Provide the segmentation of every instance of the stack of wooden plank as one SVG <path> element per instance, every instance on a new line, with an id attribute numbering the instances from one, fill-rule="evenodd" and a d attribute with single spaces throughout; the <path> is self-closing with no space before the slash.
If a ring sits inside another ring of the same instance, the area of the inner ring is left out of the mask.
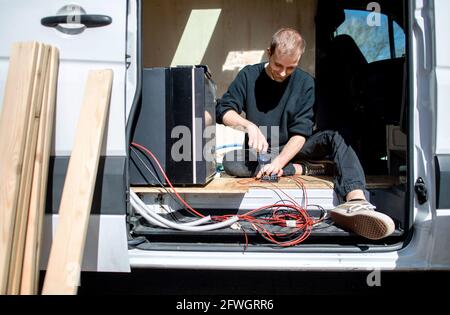
<path id="1" fill-rule="evenodd" d="M 35 42 L 13 44 L 0 122 L 0 189 L 0 294 L 38 294 L 38 285 L 40 247 L 46 195 L 49 162 L 55 107 L 59 53 L 55 47 Z M 113 74 L 111 69 L 90 71 L 86 85 L 85 96 L 64 186 L 59 212 L 59 221 L 52 245 L 42 294 L 75 294 L 77 290 L 92 200 L 101 150 L 108 113 L 112 86 Z"/>
<path id="2" fill-rule="evenodd" d="M 37 294 L 39 266 L 39 252 L 44 211 L 48 166 L 54 118 L 58 68 L 59 64 L 59 52 L 55 47 L 35 42 L 13 43 L 11 54 L 0 121 L 0 173 L 2 177 L 0 185 L 0 294 Z"/>

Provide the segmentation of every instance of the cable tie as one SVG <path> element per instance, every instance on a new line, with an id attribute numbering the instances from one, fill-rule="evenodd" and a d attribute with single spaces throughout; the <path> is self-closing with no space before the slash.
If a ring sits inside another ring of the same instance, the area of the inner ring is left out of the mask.
<path id="1" fill-rule="evenodd" d="M 241 230 L 242 228 L 242 226 L 237 222 L 233 223 L 230 227 L 231 229 L 236 230 Z"/>
<path id="2" fill-rule="evenodd" d="M 296 220 L 286 220 L 285 223 L 286 221 L 286 226 L 288 227 L 295 228 L 297 225 Z"/>

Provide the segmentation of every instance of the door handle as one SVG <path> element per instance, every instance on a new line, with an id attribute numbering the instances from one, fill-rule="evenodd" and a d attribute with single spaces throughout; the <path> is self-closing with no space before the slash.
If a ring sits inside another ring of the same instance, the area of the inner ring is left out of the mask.
<path id="1" fill-rule="evenodd" d="M 41 25 L 48 27 L 56 27 L 60 24 L 81 24 L 88 28 L 101 27 L 106 26 L 112 23 L 112 19 L 110 16 L 104 15 L 83 14 L 79 15 L 63 15 L 51 16 L 45 17 L 41 19 Z"/>

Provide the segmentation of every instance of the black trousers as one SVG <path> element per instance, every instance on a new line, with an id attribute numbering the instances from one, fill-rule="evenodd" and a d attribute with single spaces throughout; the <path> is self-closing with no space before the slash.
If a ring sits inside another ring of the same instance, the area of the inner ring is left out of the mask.
<path id="1" fill-rule="evenodd" d="M 284 175 L 292 175 L 296 172 L 291 162 L 301 160 L 330 160 L 334 162 L 336 171 L 333 180 L 335 192 L 344 200 L 348 193 L 356 189 L 365 190 L 365 175 L 363 169 L 357 156 L 353 149 L 347 145 L 342 137 L 338 132 L 329 130 L 317 132 L 307 139 L 303 147 L 290 163 L 283 168 Z M 239 177 L 252 177 L 256 175 L 259 170 L 256 151 L 240 149 L 228 152 L 224 157 L 223 162 L 224 169 L 227 174 Z M 279 148 L 271 148 L 269 154 L 273 157 L 277 156 L 283 147 Z"/>

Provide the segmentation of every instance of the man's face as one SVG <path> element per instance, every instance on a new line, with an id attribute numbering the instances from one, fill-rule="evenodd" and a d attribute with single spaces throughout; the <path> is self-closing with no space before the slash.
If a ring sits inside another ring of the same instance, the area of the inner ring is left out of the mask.
<path id="1" fill-rule="evenodd" d="M 284 54 L 280 53 L 278 49 L 275 49 L 274 53 L 270 55 L 270 50 L 268 50 L 269 59 L 268 68 L 267 66 L 268 73 L 272 79 L 278 82 L 282 82 L 292 74 L 297 66 L 300 60 L 301 55 L 300 53 L 294 54 Z"/>

